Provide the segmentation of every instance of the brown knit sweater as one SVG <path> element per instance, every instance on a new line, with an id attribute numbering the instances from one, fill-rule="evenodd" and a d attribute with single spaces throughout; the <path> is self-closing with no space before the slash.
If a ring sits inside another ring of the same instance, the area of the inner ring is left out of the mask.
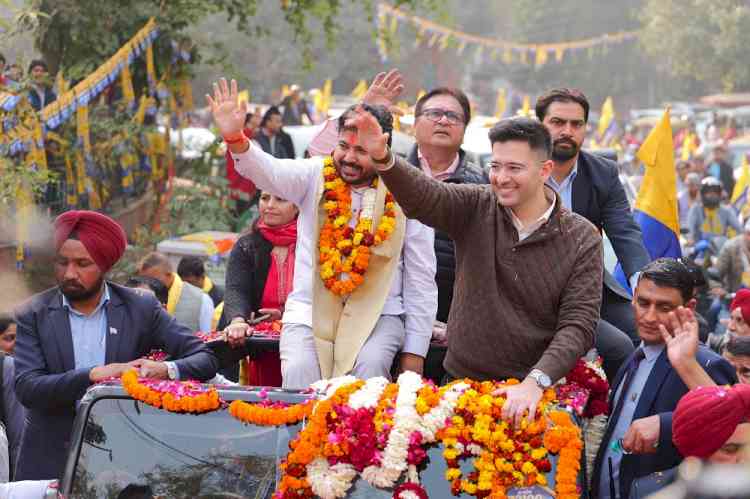
<path id="1" fill-rule="evenodd" d="M 577 360 L 593 346 L 595 326 L 599 318 L 603 270 L 601 237 L 592 224 L 582 217 L 565 209 L 558 200 L 549 220 L 521 243 L 509 213 L 500 205 L 490 185 L 451 184 L 435 181 L 397 157 L 395 166 L 380 175 L 407 216 L 449 234 L 454 239 L 456 247 L 456 276 L 453 301 L 448 320 L 448 350 L 444 365 L 450 375 L 481 380 L 515 377 L 522 379 L 534 368 L 540 369 L 555 381 L 569 373 Z"/>

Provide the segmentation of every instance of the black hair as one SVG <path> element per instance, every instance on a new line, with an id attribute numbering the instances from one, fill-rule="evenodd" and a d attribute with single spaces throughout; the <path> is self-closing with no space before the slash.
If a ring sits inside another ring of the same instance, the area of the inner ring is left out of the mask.
<path id="1" fill-rule="evenodd" d="M 707 286 L 708 284 L 704 271 L 701 267 L 691 260 L 686 258 L 680 258 L 679 261 L 687 267 L 693 278 L 695 290 L 701 289 Z"/>
<path id="2" fill-rule="evenodd" d="M 550 105 L 554 102 L 574 102 L 582 106 L 584 113 L 584 121 L 588 123 L 590 105 L 586 97 L 579 89 L 558 88 L 549 91 L 537 99 L 535 106 L 535 113 L 539 120 L 543 121 Z"/>
<path id="3" fill-rule="evenodd" d="M 657 259 L 644 266 L 639 277 L 639 282 L 644 279 L 648 279 L 658 286 L 675 289 L 679 291 L 683 299 L 683 304 L 691 300 L 694 294 L 694 290 L 696 286 L 695 276 L 689 267 L 681 259 L 667 258 L 666 257 Z"/>
<path id="4" fill-rule="evenodd" d="M 46 62 L 40 59 L 35 59 L 30 62 L 28 69 L 28 73 L 30 74 L 34 68 L 40 66 L 47 72 L 49 71 Z"/>
<path id="5" fill-rule="evenodd" d="M 145 286 L 153 291 L 157 299 L 162 305 L 166 305 L 168 301 L 168 296 L 169 290 L 162 282 L 157 279 L 145 276 L 131 276 L 125 284 L 126 287 L 137 288 Z"/>
<path id="6" fill-rule="evenodd" d="M 418 117 L 422 114 L 422 110 L 427 101 L 436 96 L 441 95 L 447 95 L 453 97 L 459 104 L 463 111 L 464 117 L 464 125 L 467 126 L 471 119 L 471 108 L 469 100 L 465 93 L 460 89 L 452 87 L 439 87 L 430 91 L 418 99 L 415 108 L 415 116 Z"/>
<path id="7" fill-rule="evenodd" d="M 17 324 L 13 316 L 9 314 L 4 314 L 0 314 L 0 335 L 7 331 L 12 324 Z"/>
<path id="8" fill-rule="evenodd" d="M 201 278 L 205 276 L 205 269 L 203 259 L 196 256 L 185 256 L 178 262 L 177 273 L 181 278 L 192 277 L 196 277 Z"/>
<path id="9" fill-rule="evenodd" d="M 742 337 L 731 333 L 727 333 L 729 338 L 726 347 L 727 352 L 733 355 L 738 356 L 750 356 L 750 337 Z"/>
<path id="10" fill-rule="evenodd" d="M 550 134 L 546 127 L 538 121 L 530 118 L 522 117 L 502 119 L 492 127 L 488 133 L 491 144 L 518 141 L 527 143 L 533 151 L 541 152 L 546 160 L 550 158 L 552 147 L 552 143 Z"/>
<path id="11" fill-rule="evenodd" d="M 4 55 L 5 54 L 0 53 L 0 62 L 4 63 L 3 64 L 7 63 L 7 61 Z"/>
<path id="12" fill-rule="evenodd" d="M 345 125 L 346 121 L 350 119 L 352 114 L 359 105 L 367 112 L 376 118 L 383 132 L 388 134 L 388 146 L 390 147 L 392 143 L 393 127 L 393 117 L 389 110 L 384 106 L 377 105 L 373 106 L 364 103 L 360 103 L 349 107 L 346 111 L 339 116 L 337 125 L 338 127 L 339 133 L 347 129 Z"/>
<path id="13" fill-rule="evenodd" d="M 151 487 L 147 485 L 129 484 L 118 494 L 117 499 L 153 499 L 154 497 Z"/>
<path id="14" fill-rule="evenodd" d="M 277 106 L 270 106 L 263 116 L 261 122 L 259 126 L 262 128 L 266 125 L 267 122 L 272 116 L 277 115 L 281 116 L 281 112 Z"/>
<path id="15" fill-rule="evenodd" d="M 245 127 L 252 119 L 254 115 L 252 115 L 254 114 L 249 112 L 247 113 L 246 114 L 244 123 Z"/>

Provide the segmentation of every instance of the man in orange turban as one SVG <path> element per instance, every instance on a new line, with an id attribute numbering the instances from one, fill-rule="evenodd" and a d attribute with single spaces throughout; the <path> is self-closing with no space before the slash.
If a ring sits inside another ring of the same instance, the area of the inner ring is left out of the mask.
<path id="1" fill-rule="evenodd" d="M 696 457 L 720 464 L 731 464 L 740 462 L 742 454 L 740 450 L 750 442 L 750 385 L 741 384 L 730 387 L 708 386 L 699 387 L 691 391 L 682 398 L 673 414 L 672 430 L 673 443 L 684 457 Z"/>
<path id="2" fill-rule="evenodd" d="M 166 312 L 155 297 L 105 280 L 105 275 L 124 253 L 127 242 L 123 228 L 114 220 L 102 214 L 90 211 L 70 211 L 59 216 L 54 222 L 55 276 L 58 286 L 34 296 L 16 310 L 17 334 L 15 354 L 16 374 L 15 387 L 18 398 L 28 411 L 14 478 L 18 480 L 61 479 L 77 403 L 91 385 L 112 377 L 119 377 L 128 370 L 137 369 L 140 376 L 163 379 L 211 379 L 218 368 L 218 361 L 212 352 L 186 328 L 177 324 Z M 175 362 L 157 362 L 144 359 L 153 348 L 165 350 Z"/>

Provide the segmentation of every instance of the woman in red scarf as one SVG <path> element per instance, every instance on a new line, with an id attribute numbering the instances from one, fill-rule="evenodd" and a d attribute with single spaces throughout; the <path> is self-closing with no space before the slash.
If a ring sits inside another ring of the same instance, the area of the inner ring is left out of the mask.
<path id="1" fill-rule="evenodd" d="M 293 281 L 298 209 L 290 202 L 263 191 L 259 201 L 259 217 L 251 232 L 240 237 L 231 252 L 228 262 L 223 314 L 228 328 L 247 328 L 246 322 L 254 316 L 269 314 L 272 320 L 281 320 L 287 296 L 292 291 Z M 280 360 L 277 351 L 260 354 L 244 366 L 248 384 L 267 386 L 281 386 Z"/>

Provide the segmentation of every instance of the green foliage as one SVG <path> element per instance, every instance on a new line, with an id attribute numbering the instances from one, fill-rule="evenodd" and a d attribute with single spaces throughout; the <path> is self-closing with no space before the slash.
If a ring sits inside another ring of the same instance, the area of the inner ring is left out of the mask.
<path id="1" fill-rule="evenodd" d="M 725 91 L 750 90 L 750 68 L 746 63 L 747 48 L 750 44 L 750 4 L 739 0 L 648 0 L 641 15 L 644 28 L 642 42 L 647 52 L 660 61 L 675 75 L 709 82 Z"/>

